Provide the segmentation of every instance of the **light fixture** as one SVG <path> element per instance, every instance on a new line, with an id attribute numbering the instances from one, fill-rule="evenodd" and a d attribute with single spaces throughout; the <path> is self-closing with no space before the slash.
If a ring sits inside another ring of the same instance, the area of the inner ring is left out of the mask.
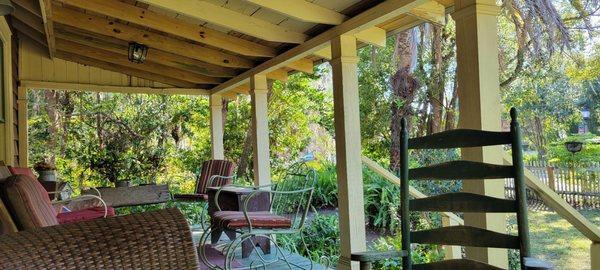
<path id="1" fill-rule="evenodd" d="M 11 2 L 10 0 L 0 0 L 0 16 L 4 16 L 9 14 L 13 12 L 14 11 L 14 7 Z"/>
<path id="2" fill-rule="evenodd" d="M 135 42 L 131 42 L 129 43 L 128 54 L 128 58 L 131 62 L 138 63 L 143 63 L 146 58 L 148 50 L 148 47 L 142 44 L 140 44 Z"/>

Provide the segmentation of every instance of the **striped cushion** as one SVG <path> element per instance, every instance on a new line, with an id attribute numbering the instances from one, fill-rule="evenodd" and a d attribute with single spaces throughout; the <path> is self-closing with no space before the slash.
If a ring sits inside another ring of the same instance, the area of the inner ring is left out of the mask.
<path id="1" fill-rule="evenodd" d="M 15 167 L 9 166 L 8 168 L 12 175 L 26 175 L 36 180 L 38 179 L 36 175 L 33 172 L 31 168 L 25 167 Z"/>
<path id="2" fill-rule="evenodd" d="M 291 220 L 285 217 L 276 215 L 269 212 L 263 211 L 261 212 L 248 212 L 248 215 L 252 224 L 253 228 L 265 228 L 269 229 L 280 228 L 291 228 Z M 218 211 L 213 214 L 212 219 L 215 223 L 226 229 L 231 229 L 244 228 L 249 226 L 248 222 L 242 211 Z"/>
<path id="3" fill-rule="evenodd" d="M 0 202 L 0 235 L 3 235 L 9 233 L 17 232 L 17 229 L 8 210 L 2 201 L 1 199 Z"/>
<path id="4" fill-rule="evenodd" d="M 206 194 L 206 190 L 209 183 L 208 182 L 211 176 L 216 175 L 229 177 L 233 175 L 234 166 L 233 162 L 225 160 L 206 160 L 202 165 L 201 173 L 197 181 L 196 189 L 196 193 L 201 194 Z M 220 186 L 228 184 L 231 182 L 231 179 L 227 179 L 217 178 L 213 184 L 213 186 Z"/>
<path id="5" fill-rule="evenodd" d="M 27 230 L 42 227 L 57 225 L 58 223 L 55 210 L 52 206 L 47 193 L 38 181 L 26 175 L 13 175 L 5 180 L 2 184 L 0 189 L 3 201 L 5 202 L 20 230 Z"/>

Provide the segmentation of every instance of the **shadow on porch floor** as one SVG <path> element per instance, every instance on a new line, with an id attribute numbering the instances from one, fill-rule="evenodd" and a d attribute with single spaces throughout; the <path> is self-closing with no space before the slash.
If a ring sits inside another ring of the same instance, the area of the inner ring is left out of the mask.
<path id="1" fill-rule="evenodd" d="M 271 270 L 286 269 L 311 269 L 311 260 L 296 253 L 291 253 L 287 258 L 288 264 L 283 259 L 269 265 L 265 268 Z M 222 266 L 224 261 L 224 255 L 219 249 L 220 244 L 230 241 L 224 236 L 215 246 L 215 248 L 208 248 L 207 255 L 212 263 Z M 242 259 L 241 256 L 241 250 L 237 249 L 235 257 L 236 259 L 234 267 L 250 267 L 253 262 L 257 263 L 258 259 L 257 251 L 253 252 L 248 258 Z M 197 245 L 202 234 L 202 231 L 194 230 L 192 234 L 194 242 Z M 271 247 L 272 253 L 264 256 L 266 260 L 270 261 L 275 259 L 275 247 Z M 328 269 L 326 267 L 316 262 L 312 262 L 312 270 Z M 200 269 L 209 269 L 206 265 L 202 264 Z M 285 255 L 290 253 L 284 249 Z M 258 269 L 264 269 L 258 266 L 254 266 Z M 287 265 L 290 263 L 291 267 Z"/>

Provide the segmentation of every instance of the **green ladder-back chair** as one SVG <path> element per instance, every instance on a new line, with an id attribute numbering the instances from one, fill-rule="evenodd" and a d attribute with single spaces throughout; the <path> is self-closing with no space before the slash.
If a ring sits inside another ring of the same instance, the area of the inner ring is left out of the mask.
<path id="1" fill-rule="evenodd" d="M 402 120 L 401 139 L 401 166 L 400 170 L 401 188 L 401 209 L 402 251 L 381 253 L 367 252 L 353 254 L 352 259 L 361 262 L 361 269 L 369 269 L 371 262 L 384 259 L 402 257 L 403 270 L 419 269 L 501 269 L 481 262 L 467 259 L 456 259 L 424 264 L 412 264 L 410 244 L 432 244 L 513 249 L 520 250 L 521 269 L 552 269 L 552 264 L 531 258 L 528 229 L 526 190 L 523 168 L 522 148 L 517 113 L 513 107 L 510 112 L 512 120 L 510 132 L 500 132 L 460 129 L 447 131 L 417 138 L 409 139 L 405 119 Z M 518 230 L 518 235 L 504 234 L 470 226 L 452 226 L 420 231 L 411 231 L 409 215 L 411 211 L 420 212 L 470 212 L 493 213 L 516 213 Z M 485 181 L 489 179 L 505 179 L 513 178 L 515 182 L 515 200 L 503 199 L 465 192 L 450 193 L 419 199 L 409 199 L 409 180 L 443 180 L 460 179 L 466 181 Z M 419 168 L 408 169 L 408 149 L 444 149 L 493 146 L 497 145 L 511 145 L 513 165 L 500 165 L 461 160 L 452 161 Z"/>

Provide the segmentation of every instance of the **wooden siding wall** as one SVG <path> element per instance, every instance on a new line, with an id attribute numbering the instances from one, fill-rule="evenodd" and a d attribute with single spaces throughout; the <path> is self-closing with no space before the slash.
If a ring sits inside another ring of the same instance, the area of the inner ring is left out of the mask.
<path id="1" fill-rule="evenodd" d="M 19 55 L 19 50 L 15 49 L 11 50 L 11 58 L 12 66 L 11 64 L 12 72 L 12 93 L 13 101 L 12 105 L 13 115 L 13 134 L 14 144 L 13 153 L 14 159 L 13 161 L 15 165 L 19 165 L 23 162 L 20 158 L 19 153 L 20 153 L 19 132 L 18 93 L 18 87 L 19 61 L 18 63 Z M 13 48 L 18 48 L 18 40 L 16 35 L 12 35 L 11 46 Z"/>
<path id="2" fill-rule="evenodd" d="M 169 85 L 156 82 L 98 68 L 79 64 L 57 58 L 51 59 L 47 57 L 47 50 L 25 36 L 20 39 L 19 53 L 20 59 L 19 65 L 20 69 L 19 80 L 71 83 L 93 84 L 97 85 L 118 86 L 155 87 L 169 87 Z"/>

